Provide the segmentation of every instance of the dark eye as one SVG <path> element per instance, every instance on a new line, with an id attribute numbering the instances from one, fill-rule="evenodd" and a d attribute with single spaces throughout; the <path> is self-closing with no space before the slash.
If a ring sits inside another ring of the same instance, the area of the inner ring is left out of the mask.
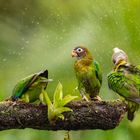
<path id="1" fill-rule="evenodd" d="M 79 53 L 83 51 L 83 49 L 81 48 L 77 48 L 77 52 L 79 52 Z"/>

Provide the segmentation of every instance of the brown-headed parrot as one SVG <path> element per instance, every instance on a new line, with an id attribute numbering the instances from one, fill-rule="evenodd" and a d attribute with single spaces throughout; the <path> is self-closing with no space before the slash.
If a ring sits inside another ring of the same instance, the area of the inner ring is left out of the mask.
<path id="1" fill-rule="evenodd" d="M 77 46 L 79 47 L 74 48 L 71 53 L 72 57 L 76 57 L 77 58 L 74 65 L 74 68 L 77 80 L 78 80 L 78 90 L 79 90 L 82 97 L 84 99 L 87 101 L 88 101 L 88 98 L 84 95 L 87 94 L 88 94 L 91 100 L 92 99 L 100 99 L 99 94 L 100 89 L 102 84 L 102 72 L 99 63 L 93 59 L 92 55 L 89 50 L 85 47 L 81 46 Z"/>

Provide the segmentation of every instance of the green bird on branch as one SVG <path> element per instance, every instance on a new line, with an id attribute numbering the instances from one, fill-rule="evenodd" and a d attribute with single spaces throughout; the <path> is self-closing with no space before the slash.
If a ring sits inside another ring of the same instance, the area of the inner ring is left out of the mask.
<path id="1" fill-rule="evenodd" d="M 112 60 L 114 64 L 114 69 L 108 75 L 108 84 L 109 88 L 116 92 L 117 93 L 122 97 L 123 97 L 128 104 L 128 113 L 127 118 L 132 121 L 134 119 L 134 115 L 135 111 L 137 111 L 139 107 L 140 101 L 140 70 L 137 66 L 133 65 L 128 62 L 128 57 L 126 53 L 122 50 L 118 48 L 114 48 L 113 51 Z"/>
<path id="2" fill-rule="evenodd" d="M 76 57 L 78 59 L 75 61 L 74 68 L 75 72 L 77 80 L 78 80 L 78 90 L 79 90 L 82 97 L 84 99 L 87 101 L 89 101 L 89 100 L 85 94 L 88 94 L 91 100 L 93 99 L 100 100 L 102 99 L 99 97 L 99 93 L 102 83 L 102 72 L 99 63 L 93 59 L 92 55 L 88 49 L 82 46 L 77 46 L 79 47 L 74 48 L 71 53 L 72 57 Z"/>
<path id="3" fill-rule="evenodd" d="M 39 101 L 43 102 L 43 96 L 42 91 L 45 90 L 48 84 L 48 82 L 52 81 L 52 79 L 48 79 L 48 70 L 44 70 L 46 71 L 42 71 L 31 75 L 19 81 L 15 86 L 13 90 L 11 98 L 13 101 L 17 100 L 21 100 L 26 102 L 28 103 L 35 102 L 37 100 L 41 100 Z"/>

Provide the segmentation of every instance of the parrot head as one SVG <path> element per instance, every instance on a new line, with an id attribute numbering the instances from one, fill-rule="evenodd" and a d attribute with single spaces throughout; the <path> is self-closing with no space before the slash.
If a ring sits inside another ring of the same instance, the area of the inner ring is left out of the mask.
<path id="1" fill-rule="evenodd" d="M 92 57 L 88 49 L 82 46 L 77 46 L 79 47 L 75 47 L 72 51 L 71 53 L 72 57 L 76 57 L 78 59 L 86 58 L 87 57 L 91 57 L 92 59 Z"/>
<path id="2" fill-rule="evenodd" d="M 117 65 L 123 62 L 123 63 L 127 63 L 128 61 L 128 57 L 126 53 L 122 50 L 116 47 L 116 48 L 113 49 L 113 51 L 112 60 L 115 65 Z"/>

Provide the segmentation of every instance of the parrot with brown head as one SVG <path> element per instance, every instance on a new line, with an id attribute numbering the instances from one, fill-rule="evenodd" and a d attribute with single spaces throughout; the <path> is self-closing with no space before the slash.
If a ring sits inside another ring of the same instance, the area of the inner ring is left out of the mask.
<path id="1" fill-rule="evenodd" d="M 88 94 L 91 100 L 92 99 L 100 99 L 99 94 L 100 89 L 102 84 L 102 72 L 99 63 L 93 59 L 92 55 L 89 50 L 85 47 L 81 46 L 77 46 L 79 47 L 74 48 L 71 53 L 72 57 L 76 57 L 76 62 L 75 60 L 74 68 L 77 80 L 78 80 L 78 90 L 79 90 L 82 97 L 83 98 L 88 101 L 88 99 L 85 94 Z"/>

